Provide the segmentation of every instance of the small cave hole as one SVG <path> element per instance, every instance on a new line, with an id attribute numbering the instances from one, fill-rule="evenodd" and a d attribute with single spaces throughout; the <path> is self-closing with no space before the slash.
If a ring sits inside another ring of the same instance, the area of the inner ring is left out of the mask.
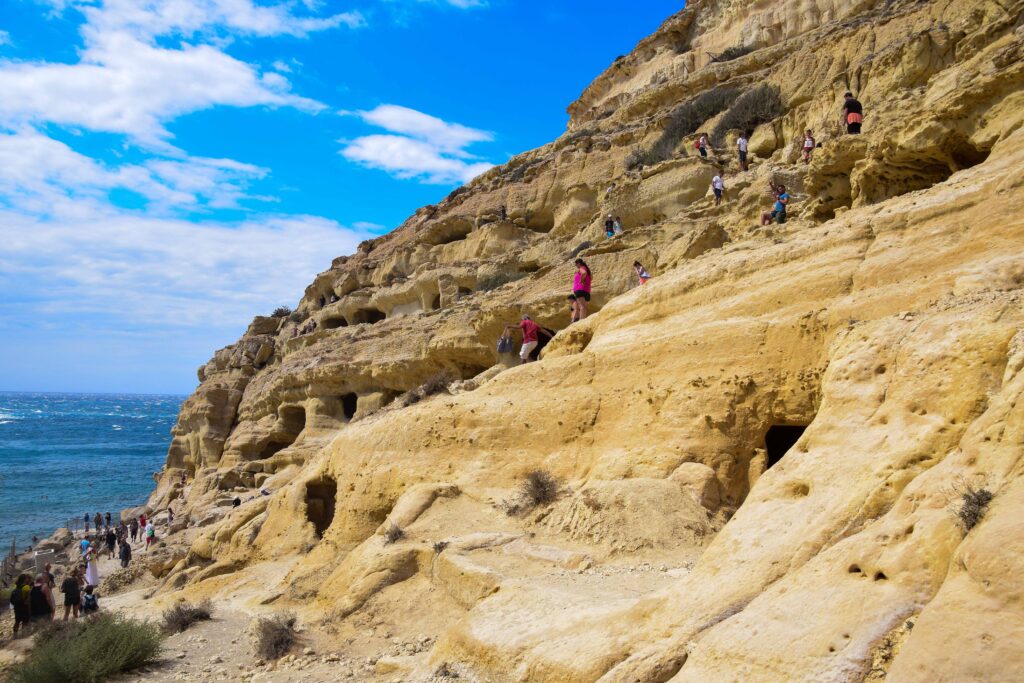
<path id="1" fill-rule="evenodd" d="M 342 412 L 346 420 L 351 420 L 356 413 L 358 405 L 358 396 L 354 393 L 348 393 L 340 397 Z"/>
<path id="2" fill-rule="evenodd" d="M 302 432 L 305 427 L 306 421 L 306 412 L 304 407 L 300 406 L 289 406 L 283 407 L 279 410 L 279 418 L 282 429 L 291 435 L 293 440 Z"/>
<path id="3" fill-rule="evenodd" d="M 433 299 L 431 305 L 431 310 L 439 310 L 441 307 L 441 296 L 439 292 Z"/>
<path id="4" fill-rule="evenodd" d="M 474 291 L 472 289 L 464 287 L 459 287 L 457 291 L 457 296 L 461 298 L 462 297 L 471 295 Z"/>
<path id="5" fill-rule="evenodd" d="M 888 578 L 884 572 L 880 571 L 879 571 L 875 573 L 874 577 L 874 581 L 884 581 Z"/>
<path id="6" fill-rule="evenodd" d="M 315 532 L 318 538 L 322 538 L 334 519 L 336 505 L 337 485 L 334 479 L 326 478 L 307 482 L 306 487 L 306 512 L 308 520 L 314 525 Z"/>
<path id="7" fill-rule="evenodd" d="M 280 451 L 290 446 L 294 441 L 269 441 L 256 456 L 255 460 L 265 460 L 270 458 Z"/>
<path id="8" fill-rule="evenodd" d="M 321 321 L 321 326 L 325 329 L 337 329 L 343 327 L 347 327 L 349 324 L 346 318 L 342 316 L 337 316 L 335 317 L 329 317 Z"/>
<path id="9" fill-rule="evenodd" d="M 386 319 L 386 314 L 381 310 L 374 308 L 358 309 L 352 316 L 352 324 L 375 324 Z"/>
<path id="10" fill-rule="evenodd" d="M 779 462 L 783 457 L 798 441 L 806 429 L 806 425 L 772 425 L 767 432 L 765 438 L 765 447 L 767 454 L 767 468 L 771 468 Z"/>
<path id="11" fill-rule="evenodd" d="M 848 572 L 852 574 L 859 574 L 861 573 L 861 569 L 858 564 L 853 564 L 848 568 Z"/>

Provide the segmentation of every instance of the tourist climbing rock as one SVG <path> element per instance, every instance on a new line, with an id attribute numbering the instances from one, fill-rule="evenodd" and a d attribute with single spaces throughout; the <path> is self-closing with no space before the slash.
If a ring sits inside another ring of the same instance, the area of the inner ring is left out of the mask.
<path id="1" fill-rule="evenodd" d="M 747 157 L 748 149 L 748 141 L 746 133 L 741 133 L 741 134 L 737 141 L 738 157 L 741 171 L 747 171 L 748 169 Z"/>
<path id="2" fill-rule="evenodd" d="M 785 224 L 787 216 L 787 209 L 790 199 L 790 197 L 786 190 L 785 186 L 781 184 L 777 186 L 771 181 L 769 183 L 774 200 L 773 211 L 762 213 L 762 226 L 770 225 L 773 221 L 779 224 Z"/>
<path id="3" fill-rule="evenodd" d="M 701 156 L 706 159 L 708 156 L 707 150 L 708 148 L 708 139 L 706 133 L 701 133 L 696 144 L 696 148 L 697 148 Z"/>
<path id="4" fill-rule="evenodd" d="M 635 261 L 633 265 L 635 271 L 639 279 L 640 284 L 645 284 L 652 277 L 639 261 Z"/>
<path id="5" fill-rule="evenodd" d="M 621 235 L 623 232 L 623 227 L 621 217 L 616 216 L 613 223 L 613 230 L 615 235 Z"/>
<path id="6" fill-rule="evenodd" d="M 610 238 L 615 235 L 614 226 L 614 220 L 613 215 L 609 214 L 606 219 L 604 223 L 606 238 Z"/>
<path id="7" fill-rule="evenodd" d="M 572 293 L 570 297 L 571 318 L 570 323 L 582 320 L 587 317 L 587 305 L 591 298 L 592 275 L 589 266 L 581 259 L 576 259 L 575 263 L 576 267 L 573 284 Z"/>
<path id="8" fill-rule="evenodd" d="M 62 582 L 60 590 L 64 595 L 64 613 L 63 620 L 67 621 L 72 614 L 74 618 L 78 618 L 81 599 L 81 593 L 79 579 L 79 572 L 78 568 L 73 568 Z"/>
<path id="9" fill-rule="evenodd" d="M 713 177 L 711 185 L 715 196 L 715 205 L 716 207 L 720 205 L 725 190 L 724 183 L 724 177 L 725 173 L 723 169 L 719 169 L 717 174 Z"/>
<path id="10" fill-rule="evenodd" d="M 844 103 L 842 111 L 842 123 L 846 126 L 848 134 L 860 134 L 863 117 L 863 109 L 862 105 L 854 96 L 851 92 L 844 93 Z"/>
<path id="11" fill-rule="evenodd" d="M 816 145 L 816 142 L 811 129 L 807 129 L 805 132 L 802 150 L 802 157 L 805 164 L 809 164 L 812 156 L 813 151 Z"/>
<path id="12" fill-rule="evenodd" d="M 531 356 L 532 353 L 538 346 L 541 334 L 550 338 L 550 333 L 532 320 L 530 316 L 523 314 L 520 324 L 510 324 L 505 326 L 505 335 L 513 330 L 518 329 L 522 332 L 523 338 L 523 342 L 520 352 L 521 365 L 535 360 Z"/>

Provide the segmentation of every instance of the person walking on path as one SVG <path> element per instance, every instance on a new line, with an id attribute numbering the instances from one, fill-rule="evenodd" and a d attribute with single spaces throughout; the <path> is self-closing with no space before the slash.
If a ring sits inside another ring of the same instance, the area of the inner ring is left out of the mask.
<path id="1" fill-rule="evenodd" d="M 748 141 L 746 133 L 741 133 L 741 134 L 737 141 L 737 144 L 739 163 L 741 171 L 747 171 L 748 169 L 747 155 L 748 151 Z"/>
<path id="2" fill-rule="evenodd" d="M 139 521 L 133 518 L 129 528 L 131 540 L 133 543 L 137 541 L 139 529 Z"/>
<path id="3" fill-rule="evenodd" d="M 109 528 L 111 527 L 112 517 L 111 513 L 106 511 L 105 516 L 106 527 Z"/>
<path id="4" fill-rule="evenodd" d="M 96 512 L 93 520 L 96 532 L 99 532 L 103 523 L 103 518 L 100 512 Z"/>
<path id="5" fill-rule="evenodd" d="M 14 619 L 13 634 L 15 638 L 20 630 L 28 630 L 31 619 L 31 611 L 30 596 L 32 588 L 32 580 L 30 574 L 20 574 L 17 578 L 10 595 L 9 600 L 14 612 Z"/>
<path id="6" fill-rule="evenodd" d="M 145 528 L 145 549 L 147 552 L 151 545 L 155 543 L 155 527 L 152 520 L 150 520 Z"/>
<path id="7" fill-rule="evenodd" d="M 90 547 L 87 551 L 85 557 L 86 567 L 85 574 L 86 585 L 98 585 L 100 579 L 98 569 L 98 559 L 96 551 Z"/>
<path id="8" fill-rule="evenodd" d="M 707 148 L 708 150 L 708 139 L 706 133 L 701 133 L 696 144 L 696 146 L 702 158 L 706 159 L 708 156 Z"/>
<path id="9" fill-rule="evenodd" d="M 538 346 L 539 340 L 539 335 L 549 336 L 546 330 L 533 321 L 530 316 L 523 314 L 521 321 L 518 325 L 511 324 L 505 326 L 505 334 L 514 329 L 521 329 L 523 336 L 523 343 L 520 352 L 521 364 L 531 362 L 531 353 Z"/>
<path id="10" fill-rule="evenodd" d="M 816 146 L 816 142 L 811 129 L 807 129 L 804 136 L 802 151 L 802 157 L 805 165 L 810 163 L 811 157 Z"/>
<path id="11" fill-rule="evenodd" d="M 141 514 L 139 517 L 139 523 L 140 531 L 144 532 L 147 525 L 147 519 L 145 514 Z"/>
<path id="12" fill-rule="evenodd" d="M 715 207 L 719 206 L 723 197 L 725 189 L 724 184 L 724 170 L 719 169 L 718 173 L 713 177 L 711 185 L 715 196 Z"/>
<path id="13" fill-rule="evenodd" d="M 635 261 L 633 265 L 635 271 L 639 279 L 641 285 L 645 284 L 652 277 L 639 261 Z"/>
<path id="14" fill-rule="evenodd" d="M 82 539 L 79 544 L 80 546 L 80 550 L 82 557 L 85 557 L 87 551 L 91 545 L 89 539 Z"/>
<path id="15" fill-rule="evenodd" d="M 132 552 L 131 547 L 127 540 L 122 538 L 119 549 L 119 557 L 122 568 L 127 568 L 129 565 L 132 558 Z"/>
<path id="16" fill-rule="evenodd" d="M 60 590 L 64 595 L 64 613 L 63 620 L 67 622 L 72 614 L 74 618 L 78 618 L 80 615 L 79 611 L 81 599 L 81 593 L 79 579 L 79 570 L 75 567 L 66 577 L 63 581 Z"/>
<path id="17" fill-rule="evenodd" d="M 88 513 L 83 514 L 84 531 L 87 535 L 89 531 L 90 517 Z"/>
<path id="18" fill-rule="evenodd" d="M 571 319 L 570 324 L 587 318 L 587 305 L 591 298 L 592 276 L 591 270 L 583 259 L 575 259 L 576 270 L 574 277 L 572 293 L 569 298 L 571 302 Z"/>
<path id="19" fill-rule="evenodd" d="M 55 606 L 52 592 L 49 586 L 48 578 L 45 573 L 38 573 L 35 578 L 35 582 L 30 592 L 29 599 L 31 610 L 31 622 L 34 624 L 52 620 L 55 612 Z"/>
<path id="20" fill-rule="evenodd" d="M 784 185 L 775 186 L 770 180 L 769 183 L 774 199 L 774 209 L 770 212 L 766 212 L 762 214 L 762 226 L 770 225 L 773 221 L 779 224 L 785 224 L 787 217 L 787 209 L 790 199 L 788 194 Z"/>
<path id="21" fill-rule="evenodd" d="M 854 96 L 851 92 L 844 93 L 844 103 L 842 111 L 842 124 L 846 126 L 848 134 L 860 134 L 863 117 L 863 106 Z"/>
<path id="22" fill-rule="evenodd" d="M 117 541 L 117 537 L 113 529 L 108 527 L 105 537 L 105 542 L 107 550 L 108 559 L 113 559 Z"/>

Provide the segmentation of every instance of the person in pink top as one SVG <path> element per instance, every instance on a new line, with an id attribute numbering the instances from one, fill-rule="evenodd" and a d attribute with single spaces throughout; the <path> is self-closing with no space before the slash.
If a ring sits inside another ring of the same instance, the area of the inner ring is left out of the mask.
<path id="1" fill-rule="evenodd" d="M 571 323 L 584 319 L 587 315 L 587 305 L 591 297 L 592 274 L 590 269 L 586 262 L 581 259 L 575 260 L 576 270 L 574 277 L 572 294 L 568 297 L 571 303 Z"/>
<path id="2" fill-rule="evenodd" d="M 511 330 L 519 328 L 522 332 L 523 336 L 523 343 L 520 352 L 521 363 L 525 364 L 531 361 L 531 354 L 538 345 L 539 341 L 539 335 L 549 336 L 546 331 L 531 319 L 529 315 L 523 315 L 521 321 L 518 325 L 506 325 L 505 330 L 506 334 Z"/>

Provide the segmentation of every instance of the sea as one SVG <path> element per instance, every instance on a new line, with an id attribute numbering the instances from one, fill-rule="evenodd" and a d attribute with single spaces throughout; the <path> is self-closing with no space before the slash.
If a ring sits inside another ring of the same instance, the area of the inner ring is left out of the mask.
<path id="1" fill-rule="evenodd" d="M 14 539 L 18 552 L 30 545 L 33 536 L 44 539 L 73 519 L 80 529 L 83 515 L 111 512 L 115 519 L 122 509 L 143 504 L 154 487 L 153 474 L 163 466 L 171 437 L 170 432 L 185 396 L 156 395 L 39 393 L 0 393 L 0 556 L 5 555 Z"/>

